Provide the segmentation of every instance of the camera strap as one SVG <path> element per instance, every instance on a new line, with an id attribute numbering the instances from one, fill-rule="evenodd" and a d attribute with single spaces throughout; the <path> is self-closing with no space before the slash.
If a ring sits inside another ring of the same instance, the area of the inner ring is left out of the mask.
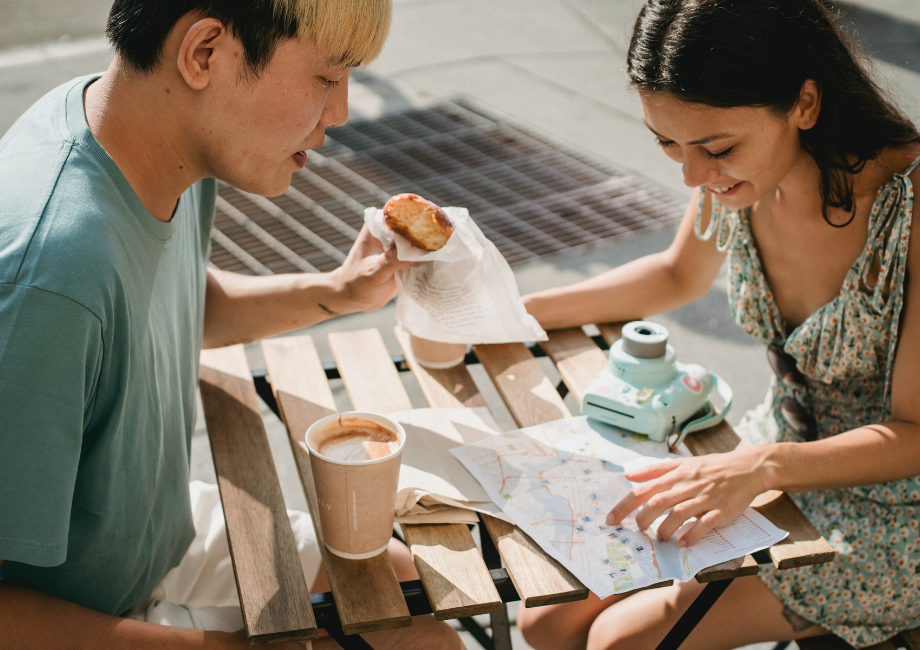
<path id="1" fill-rule="evenodd" d="M 683 441 L 688 434 L 714 426 L 723 421 L 725 416 L 730 410 L 733 397 L 733 391 L 726 381 L 716 374 L 711 372 L 709 374 L 713 382 L 713 386 L 724 402 L 724 407 L 720 410 L 713 406 L 711 402 L 707 402 L 704 413 L 701 417 L 686 421 L 680 429 L 677 439 L 672 443 L 671 438 L 674 434 L 667 436 L 669 450 L 674 451 Z"/>

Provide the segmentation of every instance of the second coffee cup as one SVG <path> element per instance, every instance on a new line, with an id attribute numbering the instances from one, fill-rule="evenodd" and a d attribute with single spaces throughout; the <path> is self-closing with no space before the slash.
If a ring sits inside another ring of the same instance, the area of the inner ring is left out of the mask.
<path id="1" fill-rule="evenodd" d="M 416 361 L 422 366 L 431 369 L 446 369 L 455 367 L 464 361 L 467 348 L 467 344 L 445 343 L 426 339 L 409 334 L 411 349 Z"/>
<path id="2" fill-rule="evenodd" d="M 305 443 L 309 449 L 324 542 L 330 552 L 347 559 L 362 559 L 374 556 L 386 550 L 392 535 L 401 456 L 406 434 L 401 425 L 383 416 L 367 412 L 345 412 L 320 419 L 307 430 Z"/>

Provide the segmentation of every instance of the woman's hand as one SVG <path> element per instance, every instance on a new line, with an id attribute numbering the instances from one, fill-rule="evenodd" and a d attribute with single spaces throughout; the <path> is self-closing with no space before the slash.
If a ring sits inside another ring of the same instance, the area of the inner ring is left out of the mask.
<path id="1" fill-rule="evenodd" d="M 635 518 L 640 530 L 645 530 L 667 510 L 671 511 L 658 528 L 658 540 L 668 539 L 692 517 L 698 518 L 680 535 L 678 546 L 690 546 L 715 528 L 729 523 L 742 513 L 758 495 L 768 490 L 765 456 L 760 446 L 749 446 L 731 452 L 670 460 L 625 474 L 627 479 L 639 484 L 611 510 L 607 517 L 607 524 L 615 525 L 641 506 Z"/>

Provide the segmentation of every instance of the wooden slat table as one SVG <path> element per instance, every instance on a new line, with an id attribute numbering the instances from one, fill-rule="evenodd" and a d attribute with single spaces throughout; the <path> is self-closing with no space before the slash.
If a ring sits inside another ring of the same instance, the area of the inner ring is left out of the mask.
<path id="1" fill-rule="evenodd" d="M 441 620 L 498 611 L 502 604 L 482 557 L 477 550 L 469 528 L 461 524 L 407 525 L 402 528 L 436 618 Z M 329 343 L 353 407 L 357 410 L 386 414 L 413 409 L 412 405 L 378 331 L 372 330 L 338 333 L 329 335 Z"/>
<path id="2" fill-rule="evenodd" d="M 266 340 L 261 346 L 272 381 L 272 388 L 289 434 L 289 439 L 318 537 L 322 541 L 322 531 L 319 519 L 309 455 L 304 440 L 304 434 L 313 422 L 336 411 L 334 399 L 312 340 L 308 337 L 291 337 Z M 387 552 L 370 559 L 353 561 L 344 559 L 327 552 L 324 545 L 320 543 L 325 568 L 333 592 L 343 632 L 353 634 L 409 626 L 411 618 Z"/>
<path id="3" fill-rule="evenodd" d="M 313 638 L 317 632 L 308 592 L 262 420 L 257 397 L 244 349 L 238 346 L 202 352 L 199 383 L 211 446 L 246 631 L 253 645 Z"/>
<path id="4" fill-rule="evenodd" d="M 261 421 L 255 389 L 242 346 L 202 353 L 201 388 L 247 632 L 253 645 L 315 636 L 317 629 Z M 494 631 L 509 628 L 504 604 L 513 583 L 512 599 L 520 598 L 525 608 L 585 599 L 588 589 L 515 526 L 484 515 L 484 528 L 495 547 L 504 569 L 487 565 L 466 525 L 404 525 L 403 530 L 417 568 L 429 610 L 440 620 L 490 613 Z M 322 536 L 304 433 L 311 423 L 337 410 L 326 376 L 311 337 L 303 335 L 266 340 L 262 344 L 272 391 L 289 434 L 289 439 L 319 540 Z M 411 625 L 410 609 L 405 598 L 408 583 L 400 585 L 386 553 L 368 560 L 347 561 L 326 552 L 320 544 L 337 616 L 327 629 L 350 635 Z M 377 329 L 330 334 L 329 343 L 353 408 L 387 414 L 413 407 Z M 526 427 L 572 415 L 531 351 L 524 344 L 476 345 L 475 352 L 518 426 Z M 790 532 L 788 540 L 769 549 L 769 562 L 782 569 L 830 561 L 835 553 L 787 495 L 768 492 L 754 506 L 771 521 Z M 542 347 L 555 364 L 567 388 L 578 398 L 606 361 L 606 354 L 580 329 L 554 331 Z M 413 359 L 404 334 L 397 332 L 408 365 L 430 407 L 474 407 L 487 405 L 465 364 L 444 371 L 421 368 Z M 723 452 L 741 444 L 727 423 L 690 437 L 686 442 L 694 454 Z M 728 579 L 758 573 L 758 562 L 751 556 L 704 570 L 696 579 L 725 587 Z M 598 326 L 608 344 L 619 336 L 619 326 Z M 510 648 L 510 637 L 495 634 L 495 648 Z M 501 596 L 496 586 L 502 574 L 505 581 Z M 317 604 L 325 595 L 312 596 Z"/>
<path id="5" fill-rule="evenodd" d="M 790 532 L 789 537 L 767 550 L 776 569 L 784 569 L 832 561 L 835 554 L 826 541 L 789 497 L 781 492 L 772 491 L 761 495 L 752 506 L 779 527 Z M 542 345 L 548 356 L 555 362 L 563 380 L 580 402 L 583 393 L 592 379 L 606 362 L 606 354 L 579 328 L 549 332 L 549 341 Z M 728 424 L 724 422 L 714 427 L 689 436 L 685 442 L 693 455 L 728 452 L 743 444 Z M 749 556 L 700 571 L 696 579 L 701 582 L 756 574 L 758 564 Z M 619 337 L 619 328 L 607 326 L 600 331 L 609 345 Z"/>

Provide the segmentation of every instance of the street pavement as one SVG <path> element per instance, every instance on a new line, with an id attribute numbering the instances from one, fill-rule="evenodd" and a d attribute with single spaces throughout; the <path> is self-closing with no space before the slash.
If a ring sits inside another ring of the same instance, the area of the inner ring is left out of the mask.
<path id="1" fill-rule="evenodd" d="M 350 86 L 352 118 L 376 117 L 389 111 L 462 95 L 469 96 L 540 131 L 636 173 L 678 195 L 689 198 L 690 190 L 681 183 L 680 169 L 658 149 L 642 121 L 636 94 L 630 91 L 624 70 L 628 37 L 641 0 L 396 0 L 392 32 L 381 57 L 366 69 L 355 71 Z M 108 0 L 71 0 L 66 4 L 43 0 L 0 0 L 0 134 L 43 93 L 79 74 L 105 69 L 112 56 L 101 34 L 109 4 Z M 654 319 L 670 327 L 672 341 L 681 360 L 700 363 L 724 376 L 735 390 L 735 405 L 728 419 L 733 423 L 762 400 L 771 378 L 762 347 L 733 324 L 728 308 L 723 274 L 704 298 Z M 579 281 L 668 245 L 673 230 L 632 237 L 584 253 L 543 260 L 514 270 L 522 293 Z M 863 0 L 848 3 L 876 17 L 875 23 L 888 30 L 892 20 L 902 21 L 897 38 L 906 39 L 905 48 L 920 48 L 913 39 L 920 29 L 920 5 L 914 0 Z M 391 332 L 395 324 L 392 305 L 376 312 L 347 316 L 305 330 L 315 337 L 323 360 L 333 360 L 324 338 L 329 331 L 379 327 L 392 353 L 401 352 Z M 882 84 L 915 122 L 920 123 L 920 75 L 915 64 L 900 66 L 873 60 Z M 306 508 L 281 422 L 266 410 L 269 434 L 288 507 Z M 193 444 L 193 477 L 214 480 L 204 425 L 200 420 Z M 473 372 L 501 424 L 511 428 L 512 420 L 478 367 Z M 863 24 L 860 39 L 886 41 L 890 53 L 893 41 L 889 31 L 879 35 Z M 253 368 L 264 365 L 257 345 L 247 347 Z M 425 403 L 410 377 L 404 377 L 415 405 Z M 349 406 L 340 382 L 332 382 L 341 408 Z M 515 627 L 515 647 L 527 648 Z M 547 371 L 555 381 L 555 370 L 546 362 Z"/>

